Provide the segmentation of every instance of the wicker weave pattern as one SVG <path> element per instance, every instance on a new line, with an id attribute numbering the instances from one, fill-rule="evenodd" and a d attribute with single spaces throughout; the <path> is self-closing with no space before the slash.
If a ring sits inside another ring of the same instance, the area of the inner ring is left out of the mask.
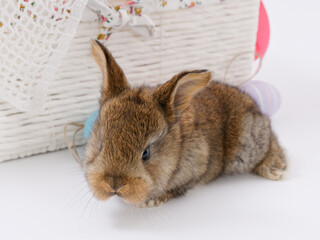
<path id="1" fill-rule="evenodd" d="M 240 0 L 235 2 L 183 10 L 155 14 L 150 16 L 157 27 L 156 37 L 147 40 L 133 32 L 128 28 L 124 28 L 113 34 L 108 42 L 108 46 L 119 63 L 123 68 L 129 80 L 133 85 L 148 84 L 154 85 L 167 80 L 174 74 L 182 70 L 191 69 L 209 69 L 215 72 L 214 79 L 223 79 L 226 67 L 233 57 L 242 52 L 254 52 L 258 17 L 259 0 Z M 99 28 L 98 23 L 81 23 L 78 28 L 76 37 L 74 38 L 68 53 L 63 60 L 50 89 L 50 93 L 45 105 L 45 112 L 40 115 L 20 112 L 7 103 L 0 101 L 0 161 L 27 156 L 38 153 L 56 150 L 66 147 L 63 136 L 63 128 L 66 123 L 75 122 L 83 122 L 90 113 L 98 108 L 101 75 L 90 54 L 89 40 L 98 34 Z M 232 84 L 238 84 L 250 75 L 253 55 L 248 54 L 240 56 L 233 64 L 228 75 L 228 82 Z M 84 141 L 80 133 L 76 143 L 83 145 Z M 70 128 L 68 133 L 70 137 L 73 133 L 74 129 Z"/>

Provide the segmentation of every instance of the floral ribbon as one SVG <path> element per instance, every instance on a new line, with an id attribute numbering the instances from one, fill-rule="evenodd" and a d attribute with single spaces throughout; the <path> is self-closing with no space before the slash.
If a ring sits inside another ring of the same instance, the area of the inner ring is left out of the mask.
<path id="1" fill-rule="evenodd" d="M 197 6 L 203 6 L 208 4 L 228 2 L 236 0 L 201 0 L 197 1 L 187 0 L 145 0 L 127 1 L 126 4 L 113 7 L 105 0 L 89 0 L 87 6 L 91 10 L 97 14 L 95 17 L 94 21 L 99 21 L 102 23 L 102 27 L 98 36 L 97 39 L 101 41 L 105 41 L 109 39 L 110 35 L 115 31 L 127 25 L 131 26 L 133 30 L 146 37 L 152 37 L 155 32 L 155 26 L 150 17 L 146 14 L 150 13 L 187 8 L 191 8 Z M 83 21 L 92 21 L 92 17 L 88 17 Z"/>

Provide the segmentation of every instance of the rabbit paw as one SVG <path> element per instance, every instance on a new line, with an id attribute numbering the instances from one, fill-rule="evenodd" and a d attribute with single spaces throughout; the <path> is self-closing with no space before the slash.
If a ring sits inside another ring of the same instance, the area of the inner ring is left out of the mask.
<path id="1" fill-rule="evenodd" d="M 275 180 L 279 180 L 282 178 L 286 171 L 287 167 L 286 161 L 284 157 L 282 158 L 278 157 L 275 157 L 271 158 L 266 158 L 263 162 L 259 164 L 259 166 L 254 169 L 254 171 L 256 174 L 268 179 Z"/>
<path id="2" fill-rule="evenodd" d="M 265 157 L 262 161 L 254 170 L 256 174 L 268 179 L 275 180 L 280 180 L 283 176 L 286 171 L 287 167 L 287 163 L 285 155 L 283 150 L 280 146 L 275 136 L 272 136 L 270 147 Z"/>
<path id="3" fill-rule="evenodd" d="M 284 169 L 270 168 L 267 166 L 261 166 L 260 173 L 260 175 L 266 178 L 273 180 L 280 180 L 284 174 L 285 172 L 285 170 Z"/>
<path id="4" fill-rule="evenodd" d="M 183 195 L 184 195 L 187 190 L 180 187 L 179 189 L 173 190 L 168 191 L 167 193 L 159 197 L 152 198 L 144 202 L 137 205 L 137 206 L 141 208 L 150 207 L 156 207 L 165 203 L 169 201 L 170 199 L 182 196 Z"/>
<path id="5" fill-rule="evenodd" d="M 161 198 L 152 198 L 148 200 L 147 201 L 140 204 L 138 204 L 138 207 L 142 208 L 151 207 L 156 207 L 163 204 L 164 203 L 168 201 L 169 200 L 164 200 L 166 199 L 159 197 Z"/>

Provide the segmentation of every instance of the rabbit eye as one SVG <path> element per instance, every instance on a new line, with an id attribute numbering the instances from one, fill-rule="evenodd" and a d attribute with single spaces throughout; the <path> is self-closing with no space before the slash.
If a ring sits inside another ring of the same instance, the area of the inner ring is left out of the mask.
<path id="1" fill-rule="evenodd" d="M 150 147 L 148 146 L 144 151 L 142 155 L 142 161 L 145 162 L 150 158 Z"/>

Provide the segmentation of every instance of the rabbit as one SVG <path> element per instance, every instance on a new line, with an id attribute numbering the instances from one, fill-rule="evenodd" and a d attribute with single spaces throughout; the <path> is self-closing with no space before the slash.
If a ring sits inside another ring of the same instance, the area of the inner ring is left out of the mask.
<path id="1" fill-rule="evenodd" d="M 115 195 L 121 198 L 127 203 L 140 207 L 153 207 L 164 203 L 171 199 L 184 195 L 188 190 L 198 185 L 210 183 L 218 177 L 225 174 L 254 173 L 267 179 L 280 180 L 285 171 L 287 164 L 284 152 L 271 128 L 268 116 L 262 114 L 254 100 L 236 87 L 231 86 L 211 80 L 212 73 L 206 70 L 184 71 L 174 76 L 168 81 L 161 85 L 153 87 L 145 86 L 133 88 L 128 84 L 125 74 L 106 47 L 97 41 L 92 41 L 92 55 L 101 70 L 103 77 L 101 93 L 99 115 L 85 150 L 85 158 L 83 166 L 87 181 L 95 197 L 100 200 L 106 200 Z"/>

